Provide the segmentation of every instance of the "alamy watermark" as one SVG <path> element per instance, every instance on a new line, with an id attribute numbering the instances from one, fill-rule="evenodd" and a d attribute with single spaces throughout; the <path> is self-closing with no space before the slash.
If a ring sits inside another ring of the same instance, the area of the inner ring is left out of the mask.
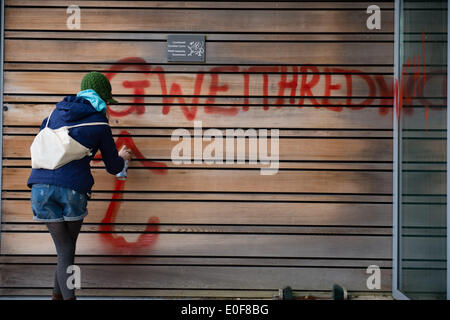
<path id="1" fill-rule="evenodd" d="M 261 175 L 273 175 L 277 173 L 279 168 L 279 129 L 270 129 L 270 136 L 268 136 L 269 129 L 226 129 L 224 135 L 222 130 L 211 128 L 203 131 L 202 126 L 202 121 L 194 121 L 193 137 L 191 137 L 191 132 L 184 128 L 179 128 L 174 130 L 171 136 L 171 141 L 179 141 L 172 149 L 171 156 L 172 162 L 177 165 L 184 164 L 205 164 L 209 165 L 216 164 L 245 164 L 247 160 L 250 165 L 260 164 L 264 166 L 260 168 Z M 208 143 L 205 147 L 203 145 L 204 141 Z M 268 148 L 270 144 L 270 153 Z"/>
<path id="2" fill-rule="evenodd" d="M 71 274 L 67 279 L 66 284 L 68 289 L 72 290 L 73 289 L 81 289 L 81 270 L 79 266 L 75 265 L 71 265 L 67 267 L 66 273 Z"/>
<path id="3" fill-rule="evenodd" d="M 67 28 L 71 30 L 77 29 L 77 30 L 81 29 L 81 10 L 79 6 L 77 5 L 71 5 L 67 8 L 66 12 L 69 16 L 67 17 L 66 24 Z"/>
<path id="4" fill-rule="evenodd" d="M 370 5 L 367 9 L 367 14 L 372 14 L 367 18 L 366 25 L 369 30 L 373 30 L 375 29 L 380 30 L 381 28 L 381 10 L 379 6 L 377 5 Z"/>
<path id="5" fill-rule="evenodd" d="M 381 274 L 380 267 L 377 265 L 369 265 L 366 270 L 366 273 L 371 275 L 367 278 L 366 283 L 366 285 L 369 290 L 377 290 L 381 289 Z"/>

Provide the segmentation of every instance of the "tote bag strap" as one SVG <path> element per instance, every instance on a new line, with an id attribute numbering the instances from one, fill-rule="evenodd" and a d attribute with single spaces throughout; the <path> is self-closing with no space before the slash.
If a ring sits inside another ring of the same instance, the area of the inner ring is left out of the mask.
<path id="1" fill-rule="evenodd" d="M 52 110 L 52 111 L 48 117 L 47 120 L 45 128 L 46 127 L 47 127 L 51 116 L 54 110 Z"/>
<path id="2" fill-rule="evenodd" d="M 104 125 L 109 126 L 109 124 L 104 122 L 92 122 L 90 123 L 86 123 L 70 126 L 64 126 L 68 129 L 74 128 L 77 127 L 87 126 L 100 125 Z"/>
<path id="3" fill-rule="evenodd" d="M 77 127 L 85 126 L 100 125 L 105 125 L 109 126 L 109 124 L 104 122 L 94 122 L 90 123 L 86 123 L 70 126 L 62 126 L 68 129 L 74 128 Z M 47 119 L 46 126 L 44 127 L 48 127 L 48 124 L 51 116 L 54 110 L 50 113 L 50 114 Z"/>

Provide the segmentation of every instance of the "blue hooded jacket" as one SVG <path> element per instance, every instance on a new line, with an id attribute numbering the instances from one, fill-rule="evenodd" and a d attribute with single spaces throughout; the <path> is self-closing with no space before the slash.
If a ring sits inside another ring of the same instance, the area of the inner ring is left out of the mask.
<path id="1" fill-rule="evenodd" d="M 103 161 L 106 166 L 106 170 L 111 174 L 117 174 L 124 168 L 124 160 L 118 154 L 110 127 L 103 125 L 93 126 L 78 127 L 69 129 L 69 135 L 84 146 L 92 150 L 92 156 L 87 156 L 79 160 L 74 160 L 59 168 L 54 170 L 40 169 L 33 169 L 28 180 L 27 185 L 31 188 L 32 184 L 48 184 L 69 188 L 79 192 L 89 194 L 94 183 L 94 180 L 90 170 L 90 162 L 100 148 Z M 56 104 L 56 108 L 51 115 L 48 127 L 52 129 L 84 123 L 97 122 L 109 122 L 104 114 L 95 110 L 88 100 L 75 96 L 67 96 L 60 102 Z M 46 126 L 47 117 L 42 122 L 40 129 L 41 130 Z"/>

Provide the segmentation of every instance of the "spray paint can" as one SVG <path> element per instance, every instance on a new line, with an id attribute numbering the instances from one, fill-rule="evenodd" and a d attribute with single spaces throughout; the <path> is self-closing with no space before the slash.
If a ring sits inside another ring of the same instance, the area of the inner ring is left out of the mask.
<path id="1" fill-rule="evenodd" d="M 122 171 L 120 173 L 116 174 L 116 178 L 119 180 L 126 180 L 127 178 L 128 161 L 129 160 L 125 160 L 124 163 L 124 167 Z"/>

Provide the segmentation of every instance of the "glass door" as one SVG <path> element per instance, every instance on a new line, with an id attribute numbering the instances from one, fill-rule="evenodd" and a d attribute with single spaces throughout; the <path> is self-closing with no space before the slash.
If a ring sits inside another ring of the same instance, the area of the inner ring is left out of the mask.
<path id="1" fill-rule="evenodd" d="M 395 89 L 396 95 L 394 103 L 394 180 L 394 275 L 393 290 L 395 298 L 422 299 L 447 299 L 447 127 L 447 46 L 447 34 L 448 0 L 417 1 L 403 0 L 396 2 L 396 38 Z"/>

